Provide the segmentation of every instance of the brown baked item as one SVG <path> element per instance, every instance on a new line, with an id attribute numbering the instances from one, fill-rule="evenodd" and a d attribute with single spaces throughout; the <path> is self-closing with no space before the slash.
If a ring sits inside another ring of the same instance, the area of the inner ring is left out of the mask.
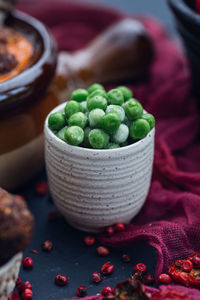
<path id="1" fill-rule="evenodd" d="M 12 195 L 6 191 L 0 188 L 0 264 L 3 264 L 20 251 L 24 251 L 30 242 L 32 237 L 33 229 L 33 217 L 27 207 L 25 201 L 18 196 Z"/>

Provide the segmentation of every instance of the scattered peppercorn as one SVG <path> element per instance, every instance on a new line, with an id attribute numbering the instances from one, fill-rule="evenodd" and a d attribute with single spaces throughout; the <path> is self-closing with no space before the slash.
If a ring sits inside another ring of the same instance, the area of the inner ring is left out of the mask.
<path id="1" fill-rule="evenodd" d="M 182 266 L 183 271 L 186 272 L 190 272 L 192 270 L 193 266 L 193 265 L 192 261 L 188 260 L 184 260 L 186 261 L 183 261 Z"/>
<path id="2" fill-rule="evenodd" d="M 152 274 L 149 274 L 145 275 L 143 280 L 146 285 L 151 285 L 154 281 L 154 276 Z"/>
<path id="3" fill-rule="evenodd" d="M 23 282 L 19 285 L 18 286 L 17 288 L 20 293 L 21 293 L 26 289 L 31 289 L 32 291 L 32 283 L 29 281 L 25 281 L 27 282 Z"/>
<path id="4" fill-rule="evenodd" d="M 108 236 L 112 236 L 114 233 L 114 228 L 111 226 L 110 226 L 106 228 L 105 231 Z"/>
<path id="5" fill-rule="evenodd" d="M 113 288 L 109 286 L 105 286 L 102 291 L 101 293 L 103 296 L 107 296 L 111 294 L 114 294 L 114 289 Z"/>
<path id="6" fill-rule="evenodd" d="M 109 255 L 110 251 L 105 247 L 103 246 L 99 246 L 97 249 L 97 251 L 98 255 L 102 256 L 106 257 L 105 256 Z"/>
<path id="7" fill-rule="evenodd" d="M 33 262 L 32 258 L 28 257 L 25 257 L 23 260 L 23 267 L 29 269 L 27 268 L 32 268 L 33 266 Z"/>
<path id="8" fill-rule="evenodd" d="M 36 191 L 38 195 L 42 196 L 46 195 L 46 194 L 48 190 L 48 186 L 47 182 L 43 181 L 42 181 L 38 183 L 36 187 Z"/>
<path id="9" fill-rule="evenodd" d="M 122 261 L 127 263 L 131 261 L 130 257 L 126 254 L 123 254 L 122 257 Z"/>
<path id="10" fill-rule="evenodd" d="M 125 230 L 125 225 L 123 223 L 119 222 L 115 224 L 115 231 L 117 232 L 121 232 Z"/>
<path id="11" fill-rule="evenodd" d="M 106 262 L 102 267 L 101 270 L 102 274 L 107 275 L 109 275 L 113 272 L 114 268 L 114 264 L 113 266 L 110 262 Z"/>
<path id="12" fill-rule="evenodd" d="M 57 276 L 56 274 L 55 280 L 54 280 L 56 285 L 60 286 L 64 286 L 68 283 L 68 279 L 67 276 L 66 276 L 62 274 L 58 274 Z"/>
<path id="13" fill-rule="evenodd" d="M 140 273 L 144 274 L 145 273 L 147 269 L 146 265 L 142 263 L 138 263 L 134 268 L 135 273 Z"/>
<path id="14" fill-rule="evenodd" d="M 11 292 L 8 298 L 8 300 L 18 300 L 19 299 L 19 295 L 18 292 Z"/>
<path id="15" fill-rule="evenodd" d="M 46 252 L 50 252 L 51 251 L 53 247 L 53 243 L 51 241 L 47 240 L 42 244 L 42 250 Z"/>
<path id="16" fill-rule="evenodd" d="M 84 285 L 80 285 L 77 289 L 77 294 L 79 297 L 83 297 L 86 296 L 87 292 L 87 290 L 85 286 Z"/>
<path id="17" fill-rule="evenodd" d="M 31 249 L 30 252 L 36 254 L 38 254 L 38 251 L 34 249 Z"/>
<path id="18" fill-rule="evenodd" d="M 167 274 L 163 274 L 165 273 L 161 274 L 160 274 L 158 278 L 158 281 L 163 284 L 169 284 L 171 281 L 171 277 Z"/>
<path id="19" fill-rule="evenodd" d="M 95 241 L 95 238 L 92 236 L 87 236 L 85 237 L 84 238 L 84 242 L 87 246 L 91 246 L 94 245 Z"/>
<path id="20" fill-rule="evenodd" d="M 25 300 L 32 299 L 33 295 L 33 293 L 31 289 L 25 289 L 22 294 L 22 299 Z"/>
<path id="21" fill-rule="evenodd" d="M 92 277 L 93 275 L 92 281 L 96 283 L 97 283 L 101 282 L 103 278 L 102 278 L 101 274 L 97 272 L 93 272 Z"/>

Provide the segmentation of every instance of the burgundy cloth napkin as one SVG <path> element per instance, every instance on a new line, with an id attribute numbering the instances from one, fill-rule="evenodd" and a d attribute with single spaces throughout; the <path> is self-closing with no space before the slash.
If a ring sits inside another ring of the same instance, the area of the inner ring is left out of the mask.
<path id="1" fill-rule="evenodd" d="M 190 96 L 190 76 L 186 60 L 181 50 L 174 41 L 172 41 L 160 24 L 149 18 L 140 18 L 147 29 L 153 41 L 155 50 L 155 58 L 150 69 L 150 79 L 148 83 L 130 86 L 134 92 L 135 97 L 141 101 L 145 109 L 155 115 L 157 121 L 156 126 L 156 139 L 154 169 L 151 187 L 146 203 L 140 213 L 127 227 L 125 232 L 119 233 L 110 238 L 103 235 L 98 236 L 105 245 L 113 247 L 132 245 L 141 241 L 146 242 L 156 248 L 158 256 L 156 274 L 166 271 L 169 263 L 179 258 L 183 258 L 200 249 L 200 142 L 198 137 L 199 129 L 199 116 L 196 111 L 194 99 Z M 44 1 L 28 1 L 21 4 L 19 8 L 35 16 L 48 25 L 58 42 L 60 50 L 75 50 L 87 44 L 93 37 L 115 21 L 127 16 L 117 11 L 104 9 L 102 6 L 98 8 L 93 5 L 85 5 L 78 2 L 61 1 L 55 0 Z M 200 299 L 194 297 L 190 299 Z"/>

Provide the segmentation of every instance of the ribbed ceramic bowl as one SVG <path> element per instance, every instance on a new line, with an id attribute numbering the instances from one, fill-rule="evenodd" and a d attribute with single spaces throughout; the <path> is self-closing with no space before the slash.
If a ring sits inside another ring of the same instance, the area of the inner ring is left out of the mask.
<path id="1" fill-rule="evenodd" d="M 15 286 L 17 278 L 18 278 L 20 267 L 22 259 L 22 253 L 18 253 L 12 258 L 4 265 L 0 267 L 0 300 L 7 300 L 9 295 L 13 290 Z"/>
<path id="2" fill-rule="evenodd" d="M 134 144 L 121 148 L 109 150 L 99 150 L 82 148 L 69 145 L 58 138 L 54 134 L 48 127 L 48 115 L 45 124 L 45 154 L 46 166 L 50 189 L 54 202 L 70 224 L 75 227 L 81 230 L 91 232 L 96 232 L 101 231 L 104 227 L 120 221 L 126 223 L 130 222 L 133 217 L 140 211 L 145 201 L 150 185 L 154 152 L 154 129 L 152 129 L 148 136 Z M 50 113 L 63 111 L 65 104 L 61 104 Z"/>

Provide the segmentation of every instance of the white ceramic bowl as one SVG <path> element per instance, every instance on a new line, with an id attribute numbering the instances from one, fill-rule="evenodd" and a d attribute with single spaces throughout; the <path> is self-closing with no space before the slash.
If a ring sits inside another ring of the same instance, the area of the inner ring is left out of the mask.
<path id="1" fill-rule="evenodd" d="M 58 208 L 72 226 L 84 231 L 93 232 L 101 231 L 104 227 L 119 222 L 128 223 L 141 209 L 145 201 L 149 188 L 151 179 L 154 150 L 154 129 L 143 139 L 135 143 L 125 147 L 108 150 L 102 150 L 88 149 L 69 145 L 58 138 L 48 127 L 48 115 L 45 124 L 45 158 L 50 190 L 54 201 Z M 54 109 L 51 113 L 63 111 L 65 104 L 61 104 Z"/>
<path id="2" fill-rule="evenodd" d="M 7 300 L 9 295 L 13 290 L 15 286 L 17 278 L 18 278 L 20 267 L 22 260 L 22 253 L 18 253 L 7 262 L 7 263 L 0 267 L 0 300 Z"/>

